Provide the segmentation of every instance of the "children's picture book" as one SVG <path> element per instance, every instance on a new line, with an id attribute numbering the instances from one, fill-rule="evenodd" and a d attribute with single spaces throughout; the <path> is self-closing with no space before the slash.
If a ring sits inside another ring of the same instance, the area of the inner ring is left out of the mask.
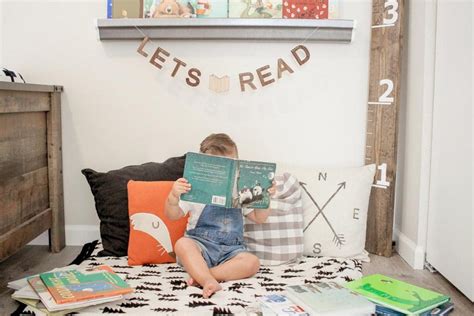
<path id="1" fill-rule="evenodd" d="M 271 310 L 275 315 L 282 316 L 310 316 L 311 314 L 301 306 L 297 304 L 284 295 L 278 294 L 270 294 L 259 297 L 259 299 L 266 308 Z M 262 313 L 265 312 L 265 308 L 262 308 Z M 270 314 L 267 310 L 266 314 Z"/>
<path id="2" fill-rule="evenodd" d="M 39 276 L 35 276 L 28 279 L 28 281 L 31 286 L 36 292 L 40 300 L 47 310 L 52 312 L 72 309 L 76 309 L 85 307 L 104 303 L 122 299 L 123 297 L 122 295 L 118 295 L 88 300 L 84 301 L 65 303 L 57 303 L 53 296 L 48 290 Z M 36 308 L 42 308 L 38 304 L 34 304 Z"/>
<path id="3" fill-rule="evenodd" d="M 191 185 L 191 189 L 188 193 L 181 195 L 181 200 L 198 203 L 216 205 L 228 208 L 232 207 L 237 208 L 243 207 L 261 209 L 269 208 L 270 198 L 268 190 L 272 185 L 276 170 L 276 163 L 232 159 L 224 157 L 191 152 L 187 153 L 184 171 L 184 177 Z"/>
<path id="4" fill-rule="evenodd" d="M 450 302 L 448 302 L 438 306 L 431 310 L 429 310 L 423 313 L 419 314 L 419 316 L 445 316 L 450 314 L 454 309 L 454 304 Z M 377 305 L 376 308 L 376 315 L 379 316 L 405 316 L 406 314 L 399 312 L 387 307 L 379 305 Z"/>
<path id="5" fill-rule="evenodd" d="M 410 315 L 424 313 L 422 312 L 430 311 L 436 307 L 449 301 L 450 299 L 448 296 L 404 282 L 379 274 L 373 274 L 357 280 L 346 283 L 345 287 L 364 296 L 375 303 L 392 309 L 399 312 Z"/>
<path id="6" fill-rule="evenodd" d="M 58 304 L 74 302 L 120 295 L 130 293 L 134 290 L 107 266 L 103 266 L 98 269 L 90 270 L 74 270 L 49 272 L 40 274 L 40 277 L 49 292 Z"/>
<path id="7" fill-rule="evenodd" d="M 29 287 L 28 278 L 30 278 L 34 276 L 40 276 L 37 274 L 35 275 L 30 275 L 30 276 L 15 280 L 8 282 L 8 283 L 7 287 L 12 289 L 15 290 L 19 290 L 25 287 Z M 51 271 L 70 270 L 75 269 L 79 266 L 77 265 L 68 265 L 70 266 L 60 267 L 51 270 Z"/>
<path id="8" fill-rule="evenodd" d="M 196 17 L 196 11 L 197 0 L 143 0 L 143 18 L 189 18 Z M 194 2 L 196 5 L 193 5 Z"/>
<path id="9" fill-rule="evenodd" d="M 197 18 L 228 18 L 228 1 L 216 0 L 192 0 L 190 2 L 194 9 Z"/>
<path id="10" fill-rule="evenodd" d="M 229 0 L 229 17 L 232 18 L 282 18 L 282 0 Z"/>
<path id="11" fill-rule="evenodd" d="M 329 0 L 283 0 L 283 7 L 282 12 L 283 18 L 294 19 L 328 19 L 329 15 Z"/>
<path id="12" fill-rule="evenodd" d="M 142 0 L 108 0 L 108 6 L 107 13 L 109 18 L 110 13 L 112 18 L 141 18 L 143 13 Z"/>
<path id="13" fill-rule="evenodd" d="M 288 297 L 313 315 L 335 316 L 356 315 L 370 315 L 375 313 L 375 304 L 363 297 L 354 293 L 347 289 L 335 283 L 315 283 L 313 284 L 292 285 L 286 287 L 286 293 Z"/>

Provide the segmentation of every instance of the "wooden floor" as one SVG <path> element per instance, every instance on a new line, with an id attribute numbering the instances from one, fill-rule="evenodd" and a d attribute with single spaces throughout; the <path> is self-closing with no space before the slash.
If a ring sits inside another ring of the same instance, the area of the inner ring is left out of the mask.
<path id="1" fill-rule="evenodd" d="M 53 254 L 49 252 L 47 246 L 27 246 L 19 252 L 0 264 L 0 315 L 10 315 L 18 306 L 16 302 L 10 298 L 13 291 L 5 287 L 9 281 L 45 271 L 60 266 L 64 266 L 70 263 L 79 253 L 82 247 L 66 247 L 60 254 Z M 363 268 L 364 275 L 378 273 L 384 274 L 390 276 L 449 295 L 455 305 L 455 311 L 450 315 L 457 316 L 474 315 L 474 305 L 445 279 L 441 275 L 431 273 L 425 270 L 421 271 L 411 269 L 407 263 L 396 254 L 390 258 L 375 256 L 371 256 L 371 263 L 364 263 Z"/>

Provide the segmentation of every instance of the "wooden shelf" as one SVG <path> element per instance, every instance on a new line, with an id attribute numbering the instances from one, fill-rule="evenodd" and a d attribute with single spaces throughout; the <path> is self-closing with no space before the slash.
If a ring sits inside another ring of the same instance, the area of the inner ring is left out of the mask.
<path id="1" fill-rule="evenodd" d="M 254 40 L 277 41 L 330 41 L 348 43 L 352 41 L 355 24 L 355 20 L 308 20 L 286 19 L 169 19 L 97 19 L 100 40 L 131 40 L 144 38 L 142 32 L 152 39 L 183 40 Z"/>

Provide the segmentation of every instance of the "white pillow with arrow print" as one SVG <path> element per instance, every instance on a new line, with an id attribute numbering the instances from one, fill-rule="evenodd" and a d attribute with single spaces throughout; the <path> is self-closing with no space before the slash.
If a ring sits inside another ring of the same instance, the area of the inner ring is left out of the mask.
<path id="1" fill-rule="evenodd" d="M 376 169 L 375 164 L 355 168 L 320 169 L 316 168 L 298 168 L 290 167 L 285 170 L 282 166 L 279 171 L 289 172 L 298 179 L 303 190 L 304 228 L 304 255 L 310 255 L 351 258 L 365 260 L 369 260 L 368 254 L 365 250 L 367 216 L 370 194 Z"/>

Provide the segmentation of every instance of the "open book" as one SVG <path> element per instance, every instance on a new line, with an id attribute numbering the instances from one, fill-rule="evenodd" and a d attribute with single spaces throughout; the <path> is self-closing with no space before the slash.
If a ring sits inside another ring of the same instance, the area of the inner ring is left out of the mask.
<path id="1" fill-rule="evenodd" d="M 264 209 L 269 207 L 270 201 L 268 190 L 272 185 L 276 169 L 276 163 L 241 160 L 218 156 L 188 152 L 186 158 L 184 176 L 191 185 L 191 191 L 181 196 L 181 200 L 185 201 L 222 206 L 228 208 L 232 207 L 237 208 L 245 207 L 250 208 Z"/>

